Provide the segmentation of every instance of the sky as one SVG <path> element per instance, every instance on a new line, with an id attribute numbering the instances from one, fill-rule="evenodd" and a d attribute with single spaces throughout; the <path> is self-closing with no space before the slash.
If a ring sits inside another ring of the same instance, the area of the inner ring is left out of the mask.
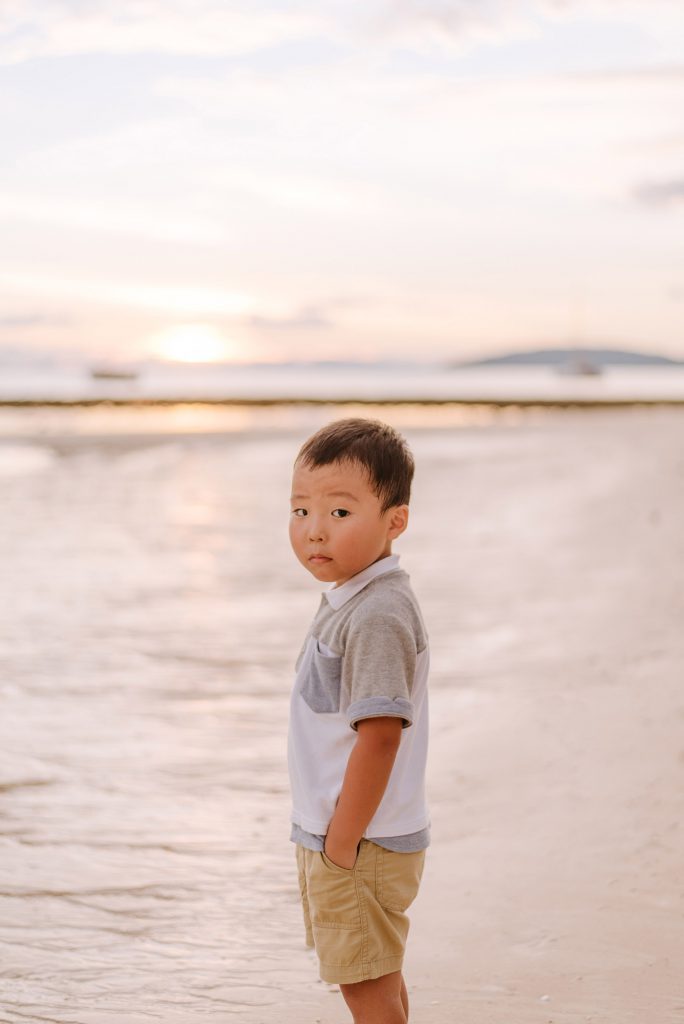
<path id="1" fill-rule="evenodd" d="M 155 357 L 212 360 L 475 358 L 517 349 L 577 345 L 627 348 L 684 358 L 684 10 L 681 0 L 248 0 L 244 3 L 209 0 L 1 0 L 0 22 L 0 360 L 50 353 L 94 360 Z"/>

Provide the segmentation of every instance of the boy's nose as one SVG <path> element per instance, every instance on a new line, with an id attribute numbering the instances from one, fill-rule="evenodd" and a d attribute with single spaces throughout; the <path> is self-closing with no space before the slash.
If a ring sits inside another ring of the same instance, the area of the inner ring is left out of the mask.
<path id="1" fill-rule="evenodd" d="M 316 522 L 312 517 L 309 523 L 309 528 L 308 532 L 310 541 L 315 542 L 322 540 L 323 536 L 323 530 L 319 523 Z"/>

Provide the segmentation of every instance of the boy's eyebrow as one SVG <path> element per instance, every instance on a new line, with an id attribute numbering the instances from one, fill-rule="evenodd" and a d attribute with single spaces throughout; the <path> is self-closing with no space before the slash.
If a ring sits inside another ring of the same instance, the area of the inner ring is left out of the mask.
<path id="1" fill-rule="evenodd" d="M 343 491 L 331 491 L 327 492 L 327 496 L 345 497 L 356 501 L 358 500 L 355 495 L 349 492 Z"/>
<path id="2" fill-rule="evenodd" d="M 329 491 L 325 493 L 327 497 L 343 497 L 348 498 L 354 501 L 358 501 L 355 495 L 345 491 Z M 309 495 L 301 494 L 295 494 L 291 495 L 291 500 L 298 500 L 307 498 Z"/>

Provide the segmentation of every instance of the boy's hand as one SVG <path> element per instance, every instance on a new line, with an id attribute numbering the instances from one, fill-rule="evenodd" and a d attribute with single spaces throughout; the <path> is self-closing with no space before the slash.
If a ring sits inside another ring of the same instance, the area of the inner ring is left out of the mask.
<path id="1" fill-rule="evenodd" d="M 340 843 L 335 843 L 334 837 L 330 842 L 327 835 L 324 841 L 324 851 L 327 857 L 335 864 L 339 867 L 350 869 L 354 867 L 358 854 L 360 843 L 355 847 L 350 847 Z"/>

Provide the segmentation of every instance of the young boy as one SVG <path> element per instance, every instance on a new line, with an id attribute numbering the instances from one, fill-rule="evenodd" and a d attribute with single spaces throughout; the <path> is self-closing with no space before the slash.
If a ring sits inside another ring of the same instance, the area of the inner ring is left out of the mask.
<path id="1" fill-rule="evenodd" d="M 414 462 L 405 440 L 391 427 L 374 419 L 350 418 L 332 422 L 315 433 L 300 449 L 294 465 L 289 533 L 295 555 L 316 580 L 328 584 L 296 662 L 290 712 L 288 758 L 292 803 L 291 818 L 307 943 L 317 951 L 321 980 L 338 984 L 357 1024 L 407 1024 L 408 996 L 401 971 L 409 925 L 406 911 L 417 895 L 430 839 L 430 819 L 425 794 L 425 771 L 428 741 L 428 639 L 418 604 L 392 543 L 407 527 Z"/>

